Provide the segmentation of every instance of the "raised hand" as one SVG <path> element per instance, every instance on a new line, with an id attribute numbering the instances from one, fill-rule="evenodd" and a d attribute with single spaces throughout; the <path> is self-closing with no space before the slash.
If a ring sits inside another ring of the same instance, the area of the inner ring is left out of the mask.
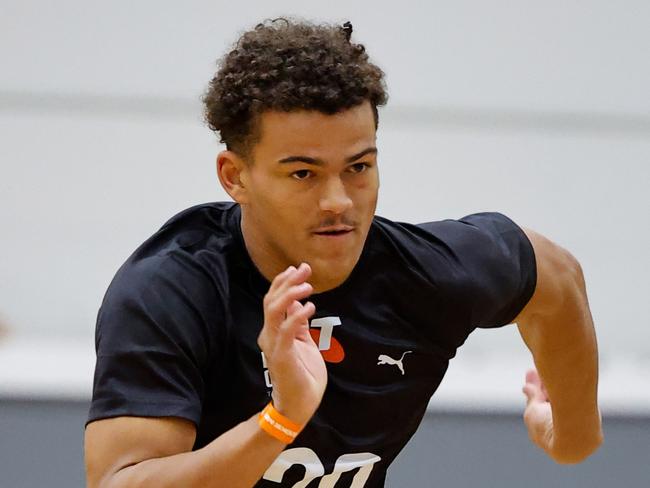
<path id="1" fill-rule="evenodd" d="M 306 424 L 318 407 L 323 396 L 327 381 L 327 372 L 324 361 L 318 348 L 309 333 L 309 318 L 315 313 L 315 305 L 309 301 L 303 305 L 298 301 L 309 296 L 313 290 L 312 286 L 306 281 L 312 273 L 308 264 L 302 263 L 297 269 L 292 266 L 275 277 L 264 299 L 264 326 L 258 339 L 258 344 L 264 353 L 273 385 L 273 402 L 276 409 L 291 420 L 300 424 Z"/>

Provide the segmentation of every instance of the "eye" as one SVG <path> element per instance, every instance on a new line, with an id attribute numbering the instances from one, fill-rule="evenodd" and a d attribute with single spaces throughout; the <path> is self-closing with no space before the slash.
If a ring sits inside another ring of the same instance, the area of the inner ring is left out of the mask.
<path id="1" fill-rule="evenodd" d="M 355 163 L 349 167 L 351 172 L 356 174 L 361 173 L 367 170 L 370 166 L 368 163 Z"/>
<path id="2" fill-rule="evenodd" d="M 291 174 L 290 176 L 295 179 L 300 180 L 304 180 L 308 178 L 312 175 L 312 171 L 305 169 L 301 170 L 299 170 L 292 173 Z"/>

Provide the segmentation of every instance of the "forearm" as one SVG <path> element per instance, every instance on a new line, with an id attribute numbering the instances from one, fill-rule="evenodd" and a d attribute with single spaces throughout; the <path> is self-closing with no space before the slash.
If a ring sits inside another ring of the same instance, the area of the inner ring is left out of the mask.
<path id="1" fill-rule="evenodd" d="M 101 484 L 99 488 L 113 488 L 152 487 L 161 488 L 182 486 L 189 488 L 209 488 L 213 487 L 250 488 L 260 479 L 266 470 L 286 446 L 260 429 L 256 415 L 223 434 L 206 446 L 196 451 L 182 453 L 170 456 L 151 459 L 123 468 Z"/>
<path id="2" fill-rule="evenodd" d="M 564 294 L 564 301 L 553 313 L 532 315 L 519 323 L 520 331 L 533 355 L 536 366 L 548 393 L 552 409 L 553 427 L 553 447 L 559 461 L 570 462 L 579 461 L 591 453 L 602 441 L 601 424 L 597 401 L 598 367 L 598 352 L 596 338 L 582 275 L 578 267 Z"/>

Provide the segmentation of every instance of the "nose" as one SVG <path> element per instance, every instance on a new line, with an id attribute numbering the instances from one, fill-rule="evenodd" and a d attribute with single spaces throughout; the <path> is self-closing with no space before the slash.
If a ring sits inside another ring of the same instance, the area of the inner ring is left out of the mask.
<path id="1" fill-rule="evenodd" d="M 353 204 L 352 200 L 348 195 L 345 185 L 339 176 L 331 177 L 326 183 L 320 198 L 319 204 L 322 211 L 331 212 L 337 214 L 343 213 L 351 208 Z"/>

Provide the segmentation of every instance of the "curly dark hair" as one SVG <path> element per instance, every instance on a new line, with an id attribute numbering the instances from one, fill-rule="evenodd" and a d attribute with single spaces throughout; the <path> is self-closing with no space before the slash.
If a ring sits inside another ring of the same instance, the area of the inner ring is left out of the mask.
<path id="1" fill-rule="evenodd" d="M 377 107 L 385 104 L 388 98 L 382 70 L 370 62 L 363 45 L 350 42 L 352 26 L 348 21 L 342 26 L 291 20 L 282 18 L 267 21 L 244 33 L 235 44 L 234 48 L 219 61 L 217 74 L 212 78 L 204 98 L 206 122 L 212 130 L 219 133 L 227 148 L 243 156 L 250 156 L 250 151 L 260 136 L 257 123 L 260 114 L 269 110 L 289 112 L 295 110 L 315 110 L 327 114 L 333 114 L 358 105 L 367 100 L 371 103 L 377 127 L 378 121 Z"/>

